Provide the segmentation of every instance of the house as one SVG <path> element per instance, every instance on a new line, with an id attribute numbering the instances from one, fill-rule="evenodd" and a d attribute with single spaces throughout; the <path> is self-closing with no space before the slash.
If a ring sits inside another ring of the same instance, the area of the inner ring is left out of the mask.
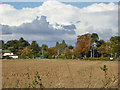
<path id="1" fill-rule="evenodd" d="M 7 56 L 11 57 L 15 59 L 19 58 L 18 57 L 17 55 L 13 54 L 13 52 L 6 50 L 8 51 L 3 50 L 3 52 L 2 50 L 3 56 Z"/>

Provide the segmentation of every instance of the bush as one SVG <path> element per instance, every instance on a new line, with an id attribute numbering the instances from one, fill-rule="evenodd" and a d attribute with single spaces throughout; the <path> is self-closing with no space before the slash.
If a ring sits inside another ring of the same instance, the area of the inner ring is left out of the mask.
<path id="1" fill-rule="evenodd" d="M 74 55 L 74 59 L 81 59 L 81 53 L 76 51 L 72 54 Z"/>
<path id="2" fill-rule="evenodd" d="M 93 57 L 88 57 L 84 59 L 87 60 L 103 60 L 108 61 L 106 60 L 110 61 L 110 57 L 99 57 L 101 58 Z M 115 60 L 115 58 L 112 59 Z"/>
<path id="3" fill-rule="evenodd" d="M 12 57 L 6 56 L 5 55 L 4 59 L 14 59 Z"/>
<path id="4" fill-rule="evenodd" d="M 65 54 L 62 54 L 57 58 L 61 59 L 65 59 Z"/>
<path id="5" fill-rule="evenodd" d="M 72 59 L 72 54 L 71 56 L 70 54 L 66 56 L 66 59 Z"/>

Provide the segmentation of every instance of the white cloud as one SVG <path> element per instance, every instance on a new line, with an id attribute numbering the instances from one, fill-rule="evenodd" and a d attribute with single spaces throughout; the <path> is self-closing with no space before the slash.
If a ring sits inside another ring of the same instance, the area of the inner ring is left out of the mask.
<path id="1" fill-rule="evenodd" d="M 117 27 L 118 20 L 118 16 L 117 12 L 118 6 L 113 3 L 106 4 L 102 3 L 98 4 L 94 4 L 90 6 L 84 8 L 80 8 L 82 9 L 73 6 L 64 4 L 57 1 L 47 1 L 42 4 L 44 5 L 34 8 L 24 8 L 21 10 L 17 10 L 13 7 L 9 5 L 5 4 L 0 4 L 0 24 L 12 26 L 19 26 L 24 23 L 32 22 L 36 17 L 37 16 L 41 17 L 42 15 L 47 16 L 47 20 L 54 28 L 58 29 L 58 30 L 63 28 L 62 25 L 70 25 L 74 24 L 76 26 L 75 33 L 76 31 L 76 35 L 83 34 L 87 32 L 91 32 L 89 33 L 95 32 L 99 34 L 102 40 L 103 39 L 109 39 L 112 35 L 116 35 L 118 32 L 118 25 Z M 69 34 L 66 36 L 67 37 Z M 37 40 L 37 37 L 36 38 Z"/>
<path id="2" fill-rule="evenodd" d="M 71 40 L 75 39 L 75 30 L 74 32 L 75 27 L 72 23 L 72 25 L 64 25 L 60 26 L 63 28 L 61 29 L 56 29 L 52 27 L 49 23 L 49 22 L 46 21 L 46 17 L 45 16 L 41 16 L 40 20 L 39 18 L 37 18 L 30 23 L 24 23 L 21 25 L 16 27 L 16 26 L 1 25 L 0 24 L 0 28 L 2 26 L 2 34 L 3 36 L 7 35 L 7 36 L 11 35 L 9 36 L 13 35 L 13 37 L 11 38 L 18 39 L 20 38 L 18 37 L 24 37 L 29 40 L 31 41 L 32 40 L 43 41 L 41 40 L 46 41 L 51 41 L 64 40 L 62 39 L 67 40 Z"/>

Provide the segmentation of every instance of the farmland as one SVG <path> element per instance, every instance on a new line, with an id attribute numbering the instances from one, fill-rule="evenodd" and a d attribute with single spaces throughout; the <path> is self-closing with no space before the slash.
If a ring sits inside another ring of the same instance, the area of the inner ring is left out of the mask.
<path id="1" fill-rule="evenodd" d="M 46 59 L 42 60 L 38 59 L 28 59 L 24 60 L 3 60 L 2 65 L 2 87 L 5 88 L 28 88 L 29 86 L 32 87 L 32 82 L 34 79 L 34 78 L 36 71 L 37 71 L 42 81 L 43 86 L 46 88 L 97 88 L 108 87 L 117 88 L 118 86 L 118 62 L 116 61 L 92 61 L 86 60 L 88 61 L 78 60 L 64 60 Z M 105 64 L 107 67 L 107 78 L 105 78 L 105 72 L 100 69 L 101 66 L 102 68 Z M 103 84 L 107 81 L 108 82 L 107 85 L 105 85 Z M 39 84 L 38 87 L 36 84 L 36 88 L 39 88 Z"/>

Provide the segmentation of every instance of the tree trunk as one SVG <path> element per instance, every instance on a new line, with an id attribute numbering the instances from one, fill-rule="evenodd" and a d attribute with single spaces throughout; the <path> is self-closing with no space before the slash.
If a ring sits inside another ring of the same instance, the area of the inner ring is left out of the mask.
<path id="1" fill-rule="evenodd" d="M 91 51 L 91 58 L 92 56 L 92 49 Z"/>

